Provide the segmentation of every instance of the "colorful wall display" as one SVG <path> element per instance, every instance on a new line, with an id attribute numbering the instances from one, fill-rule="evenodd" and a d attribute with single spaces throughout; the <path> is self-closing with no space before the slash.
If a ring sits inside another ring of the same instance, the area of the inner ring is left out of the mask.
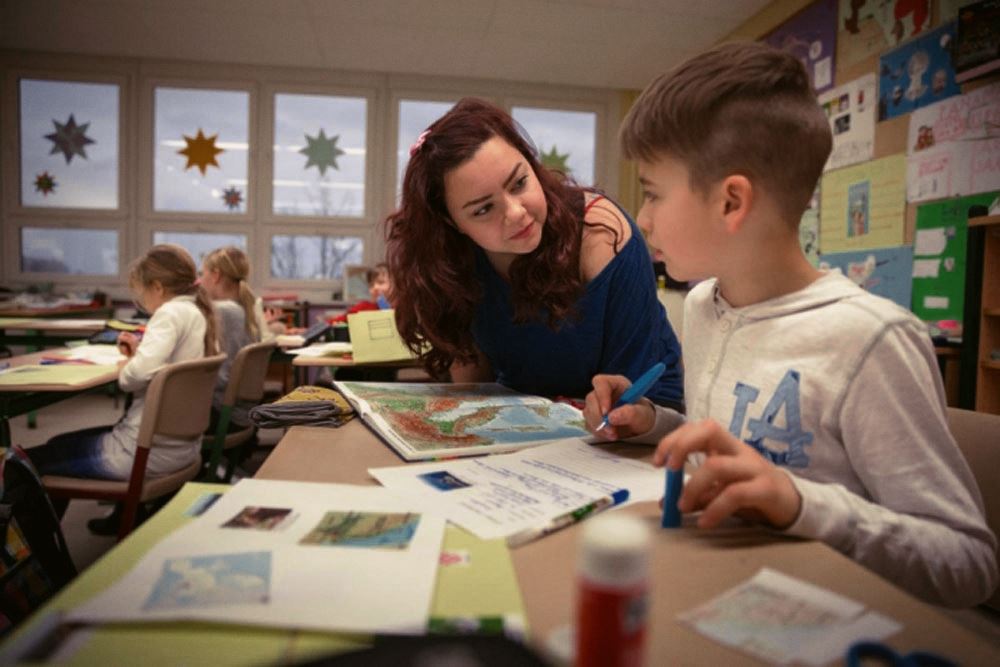
<path id="1" fill-rule="evenodd" d="M 930 0 L 840 0 L 838 20 L 837 57 L 841 67 L 848 67 L 895 46 L 928 28 L 930 23 Z"/>
<path id="2" fill-rule="evenodd" d="M 807 69 L 815 91 L 820 94 L 833 86 L 835 67 L 835 50 L 837 26 L 837 0 L 817 0 L 786 21 L 762 39 L 769 44 L 795 55 Z"/>
<path id="3" fill-rule="evenodd" d="M 910 309 L 912 284 L 911 276 L 913 269 L 913 248 L 909 246 L 894 247 L 825 254 L 820 255 L 820 268 L 838 268 L 846 276 L 861 287 L 872 293 L 890 300 L 906 309 Z"/>
<path id="4" fill-rule="evenodd" d="M 875 127 L 876 78 L 874 74 L 869 74 L 829 91 L 817 99 L 827 115 L 833 135 L 833 149 L 823 171 L 830 170 L 870 160 L 873 155 Z"/>
<path id="5" fill-rule="evenodd" d="M 902 245 L 904 239 L 905 187 L 905 156 L 900 154 L 825 173 L 821 182 L 820 213 L 820 247 L 823 254 L 855 250 Z"/>
<path id="6" fill-rule="evenodd" d="M 956 24 L 951 22 L 924 34 L 881 56 L 879 60 L 879 120 L 886 120 L 961 93 L 961 89 L 956 81 L 951 59 L 951 51 L 954 45 Z"/>

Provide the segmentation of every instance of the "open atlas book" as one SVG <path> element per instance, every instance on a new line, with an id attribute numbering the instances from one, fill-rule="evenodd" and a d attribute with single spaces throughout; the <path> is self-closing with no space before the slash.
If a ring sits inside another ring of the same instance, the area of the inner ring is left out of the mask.
<path id="1" fill-rule="evenodd" d="M 522 394 L 495 383 L 399 383 L 335 382 L 336 387 L 350 403 L 366 423 L 407 461 L 480 455 L 511 451 L 555 440 L 588 436 L 582 414 L 577 408 L 541 397 Z"/>

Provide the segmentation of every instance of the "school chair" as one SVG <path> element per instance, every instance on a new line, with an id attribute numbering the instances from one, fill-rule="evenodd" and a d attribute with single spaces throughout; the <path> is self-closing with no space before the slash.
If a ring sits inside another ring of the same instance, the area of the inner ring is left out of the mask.
<path id="1" fill-rule="evenodd" d="M 180 470 L 162 477 L 146 478 L 146 468 L 150 448 L 157 446 L 153 439 L 157 436 L 192 440 L 201 437 L 209 425 L 212 396 L 219 369 L 226 358 L 225 354 L 168 365 L 156 373 L 146 390 L 135 458 L 128 481 L 90 479 L 50 475 L 42 476 L 42 482 L 51 497 L 108 500 L 124 503 L 124 509 L 118 533 L 119 542 L 134 529 L 139 504 L 170 494 L 197 476 L 201 468 L 201 460 L 198 456 L 191 464 Z"/>
<path id="2" fill-rule="evenodd" d="M 206 433 L 203 437 L 203 453 L 210 457 L 204 477 L 208 481 L 230 482 L 236 464 L 256 435 L 256 426 L 252 424 L 234 432 L 229 432 L 233 409 L 238 405 L 257 406 L 263 399 L 269 362 L 277 344 L 273 340 L 244 346 L 236 355 L 230 368 L 229 380 L 222 401 L 217 425 L 214 433 Z M 227 458 L 226 474 L 220 477 L 216 471 L 223 455 Z M 239 446 L 240 451 L 232 451 Z"/>
<path id="3" fill-rule="evenodd" d="M 996 472 L 1000 466 L 1000 415 L 948 407 L 947 416 L 951 432 L 970 467 L 983 498 L 987 527 L 1000 537 L 1000 487 L 997 483 Z M 1000 612 L 1000 586 L 983 605 Z"/>

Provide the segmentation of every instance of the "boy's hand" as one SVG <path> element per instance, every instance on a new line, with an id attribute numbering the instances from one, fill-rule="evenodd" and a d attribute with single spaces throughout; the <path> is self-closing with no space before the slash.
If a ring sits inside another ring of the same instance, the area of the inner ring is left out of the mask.
<path id="1" fill-rule="evenodd" d="M 625 376 L 597 375 L 592 380 L 594 390 L 587 395 L 583 412 L 588 430 L 601 437 L 611 440 L 623 439 L 648 432 L 655 424 L 655 408 L 649 400 L 644 398 L 634 404 L 622 406 L 609 412 L 616 401 L 632 383 Z M 603 420 L 605 413 L 609 418 L 609 425 L 600 431 L 596 430 Z"/>
<path id="2" fill-rule="evenodd" d="M 697 522 L 699 527 L 712 528 L 731 515 L 751 520 L 765 522 L 779 529 L 787 528 L 796 520 L 801 507 L 801 498 L 791 479 L 751 447 L 738 439 L 713 420 L 708 419 L 698 422 L 685 424 L 662 439 L 654 455 L 653 464 L 676 470 L 682 468 L 689 454 L 699 452 L 706 454 L 706 460 L 695 470 L 686 484 L 678 503 L 678 509 L 683 512 L 703 511 Z"/>
<path id="3" fill-rule="evenodd" d="M 134 356 L 139 340 L 132 332 L 121 332 L 117 339 L 117 346 L 120 352 L 130 359 L 133 355 Z"/>

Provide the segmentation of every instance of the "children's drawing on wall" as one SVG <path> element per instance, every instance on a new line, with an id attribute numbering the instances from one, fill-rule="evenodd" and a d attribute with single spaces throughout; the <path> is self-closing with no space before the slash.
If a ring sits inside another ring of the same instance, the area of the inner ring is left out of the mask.
<path id="1" fill-rule="evenodd" d="M 833 86 L 833 74 L 835 70 L 835 49 L 837 26 L 837 0 L 816 0 L 762 38 L 763 41 L 795 56 L 805 67 L 810 76 L 814 90 L 818 93 L 824 92 Z"/>
<path id="2" fill-rule="evenodd" d="M 869 232 L 869 225 L 870 181 L 864 181 L 857 183 L 851 184 L 848 189 L 847 237 L 853 237 L 863 236 Z"/>
<path id="3" fill-rule="evenodd" d="M 823 254 L 820 259 L 820 269 L 837 268 L 847 277 L 862 288 L 872 293 L 889 299 L 906 309 L 910 308 L 912 292 L 913 250 L 911 246 L 900 246 L 851 252 Z"/>
<path id="4" fill-rule="evenodd" d="M 892 47 L 921 32 L 930 25 L 930 0 L 840 0 L 838 19 L 838 61 L 841 66 L 849 66 Z"/>
<path id="5" fill-rule="evenodd" d="M 817 98 L 828 118 L 833 136 L 833 148 L 823 171 L 834 169 L 871 159 L 874 145 L 876 75 L 872 73 L 833 89 Z"/>
<path id="6" fill-rule="evenodd" d="M 799 239 L 802 250 L 810 264 L 816 268 L 819 264 L 820 249 L 819 242 L 819 190 L 818 185 L 811 198 L 808 206 L 801 216 L 799 228 Z"/>
<path id="7" fill-rule="evenodd" d="M 955 38 L 955 23 L 951 22 L 925 34 L 882 56 L 879 67 L 879 119 L 883 120 L 904 114 L 960 93 L 952 63 L 951 54 Z"/>

